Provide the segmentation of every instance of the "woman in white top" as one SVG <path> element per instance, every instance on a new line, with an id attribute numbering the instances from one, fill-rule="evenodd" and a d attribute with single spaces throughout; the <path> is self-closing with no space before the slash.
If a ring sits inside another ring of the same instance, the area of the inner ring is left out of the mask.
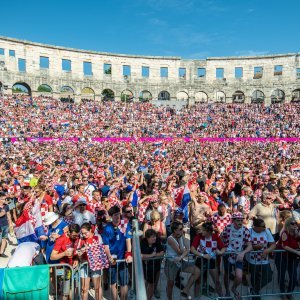
<path id="1" fill-rule="evenodd" d="M 167 294 L 168 300 L 173 300 L 172 293 L 174 284 L 177 274 L 179 270 L 187 273 L 191 273 L 191 276 L 190 276 L 186 286 L 181 292 L 181 296 L 188 299 L 192 299 L 188 292 L 194 283 L 200 276 L 200 270 L 193 264 L 188 263 L 188 255 L 190 251 L 189 241 L 183 237 L 183 224 L 179 222 L 174 221 L 171 226 L 172 234 L 168 237 L 167 242 L 166 253 L 167 257 L 165 271 L 167 278 Z M 184 260 L 185 257 L 187 260 Z"/>

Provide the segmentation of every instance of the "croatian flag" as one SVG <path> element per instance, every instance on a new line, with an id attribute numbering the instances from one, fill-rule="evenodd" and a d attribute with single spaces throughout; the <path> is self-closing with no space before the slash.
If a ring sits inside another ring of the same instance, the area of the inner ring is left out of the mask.
<path id="1" fill-rule="evenodd" d="M 174 190 L 173 194 L 175 202 L 183 211 L 187 206 L 191 199 L 190 191 L 188 185 L 186 184 L 187 185 L 178 188 Z"/>
<path id="2" fill-rule="evenodd" d="M 69 124 L 69 121 L 65 120 L 63 121 L 62 121 L 59 123 L 63 126 L 69 126 L 70 122 Z"/>
<path id="3" fill-rule="evenodd" d="M 21 216 L 17 219 L 15 229 L 15 234 L 19 245 L 20 244 L 24 242 L 38 242 L 38 239 L 35 233 L 34 227 L 30 221 L 29 213 L 26 209 Z"/>

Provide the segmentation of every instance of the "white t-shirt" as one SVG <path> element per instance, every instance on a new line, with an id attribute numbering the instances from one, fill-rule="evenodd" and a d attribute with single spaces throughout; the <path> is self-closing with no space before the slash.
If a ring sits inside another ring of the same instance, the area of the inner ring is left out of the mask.
<path id="1" fill-rule="evenodd" d="M 9 268 L 31 266 L 32 262 L 36 255 L 40 252 L 40 245 L 34 242 L 25 242 L 20 244 L 19 244 L 15 250 L 15 251 L 11 258 L 9 259 L 7 267 Z"/>
<path id="2" fill-rule="evenodd" d="M 270 243 L 274 243 L 275 242 L 273 237 L 272 234 L 268 228 L 262 232 L 260 233 L 255 232 L 252 227 L 249 230 L 252 244 L 255 245 L 262 244 L 263 246 L 264 247 L 260 250 L 262 251 L 268 248 L 268 244 Z M 251 252 L 246 254 L 246 259 L 249 263 L 258 265 L 259 264 L 267 264 L 269 263 L 268 259 L 263 258 L 260 252 Z"/>
<path id="3" fill-rule="evenodd" d="M 74 223 L 79 225 L 80 226 L 85 223 L 92 222 L 90 223 L 95 224 L 96 222 L 95 215 L 91 212 L 87 210 L 83 213 L 79 213 L 81 212 L 75 211 L 73 213 L 74 219 Z"/>

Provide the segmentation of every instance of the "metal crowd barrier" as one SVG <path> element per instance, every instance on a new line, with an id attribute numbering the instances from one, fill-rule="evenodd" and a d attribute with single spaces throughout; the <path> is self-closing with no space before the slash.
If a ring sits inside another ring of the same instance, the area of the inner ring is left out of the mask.
<path id="1" fill-rule="evenodd" d="M 128 282 L 128 294 L 127 299 L 147 300 L 146 286 L 147 292 L 151 291 L 160 294 L 160 299 L 167 299 L 166 289 L 173 284 L 172 299 L 187 299 L 181 293 L 191 276 L 190 270 L 197 265 L 199 270 L 198 277 L 193 280 L 192 285 L 188 292 L 194 300 L 204 296 L 210 299 L 227 299 L 235 296 L 231 290 L 235 274 L 229 265 L 223 264 L 229 255 L 237 255 L 231 252 L 227 252 L 222 256 L 218 256 L 214 259 L 207 260 L 203 258 L 198 258 L 197 264 L 194 256 L 190 255 L 180 263 L 174 264 L 169 263 L 175 258 L 167 255 L 159 258 L 145 259 L 141 259 L 139 243 L 139 235 L 136 230 L 133 234 L 132 246 L 133 245 L 133 264 L 126 264 L 124 260 L 118 260 L 115 267 L 116 274 L 118 274 L 127 267 L 129 278 L 124 278 Z M 280 299 L 280 296 L 294 296 L 294 299 L 300 299 L 300 289 L 299 282 L 300 278 L 299 260 L 297 256 L 289 255 L 285 250 L 274 250 L 268 258 L 269 263 L 261 265 L 259 261 L 254 260 L 250 265 L 244 257 L 243 276 L 237 290 L 242 300 L 246 298 L 254 300 L 258 300 L 262 297 L 269 297 L 269 299 Z M 51 290 L 50 294 L 56 299 L 82 299 L 82 281 L 80 274 L 84 268 L 87 273 L 89 268 L 86 262 L 73 269 L 69 264 L 63 264 L 49 265 L 51 282 Z M 105 299 L 113 300 L 118 299 L 112 294 L 110 275 L 111 269 L 105 269 L 101 277 L 101 290 Z M 117 295 L 120 296 L 121 284 L 117 275 L 116 288 L 117 286 Z M 218 294 L 216 290 L 216 283 L 221 282 L 222 293 Z M 95 297 L 91 292 L 92 279 L 88 289 L 90 296 Z M 230 293 L 226 295 L 226 286 L 228 286 Z M 214 263 L 215 272 L 210 270 Z M 254 251 L 250 253 L 262 253 L 259 251 Z"/>
<path id="2" fill-rule="evenodd" d="M 269 264 L 262 265 L 259 261 L 255 261 L 250 265 L 244 257 L 243 277 L 241 279 L 241 284 L 238 286 L 237 291 L 241 299 L 247 299 L 258 300 L 262 297 L 269 297 L 269 299 L 278 299 L 282 296 L 292 295 L 296 299 L 300 299 L 300 278 L 299 259 L 291 257 L 283 250 L 274 250 L 268 259 Z M 233 270 L 224 267 L 224 260 L 229 255 L 237 255 L 231 252 L 226 252 L 223 256 L 219 256 L 214 259 L 207 260 L 204 258 L 198 258 L 197 265 L 200 266 L 199 271 L 199 276 L 189 290 L 192 299 L 199 299 L 204 296 L 210 299 L 238 299 L 231 290 L 234 277 Z M 191 274 L 184 272 L 191 266 L 195 266 L 196 262 L 194 255 L 189 255 L 187 259 L 180 264 L 178 264 L 177 273 L 172 276 L 168 274 L 169 269 L 168 262 L 175 257 L 165 256 L 161 258 L 143 259 L 143 266 L 145 270 L 147 280 L 160 292 L 160 299 L 168 299 L 165 291 L 168 284 L 168 280 L 167 276 L 173 280 L 174 287 L 173 288 L 172 299 L 187 299 L 181 295 L 181 290 L 185 287 Z M 216 283 L 220 283 L 221 290 L 219 295 L 216 290 Z M 226 285 L 229 286 L 229 294 L 226 295 Z M 210 270 L 215 264 L 215 271 Z M 250 253 L 260 253 L 260 251 L 254 251 Z M 176 272 L 176 268 L 170 269 Z M 159 260 L 159 264 L 155 263 Z"/>

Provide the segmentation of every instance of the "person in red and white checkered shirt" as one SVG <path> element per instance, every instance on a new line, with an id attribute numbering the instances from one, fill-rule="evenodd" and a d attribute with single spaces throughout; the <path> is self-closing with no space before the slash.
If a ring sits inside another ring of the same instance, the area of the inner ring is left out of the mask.
<path id="1" fill-rule="evenodd" d="M 276 245 L 274 239 L 270 230 L 266 226 L 264 220 L 257 218 L 253 219 L 253 226 L 249 230 L 251 238 L 252 246 L 254 251 L 261 251 L 259 252 L 253 252 L 247 253 L 246 258 L 249 263 L 249 269 L 251 276 L 252 294 L 259 295 L 260 290 L 270 282 L 272 281 L 273 275 L 267 255 L 275 249 Z"/>
<path id="2" fill-rule="evenodd" d="M 231 219 L 231 214 L 227 213 L 227 210 L 225 204 L 220 204 L 218 207 L 218 212 L 213 214 L 212 218 L 211 216 L 211 221 L 212 221 L 215 228 L 215 230 L 219 235 L 223 232 L 224 228 L 232 222 Z"/>
<path id="3" fill-rule="evenodd" d="M 252 250 L 252 246 L 251 239 L 249 231 L 243 224 L 243 220 L 244 218 L 242 213 L 238 212 L 232 214 L 232 221 L 233 223 L 225 227 L 224 231 L 222 232 L 221 237 L 223 241 L 226 246 L 228 251 L 233 252 L 229 257 L 224 257 L 224 280 L 226 291 L 226 296 L 230 296 L 229 285 L 229 275 L 234 268 L 235 270 L 235 276 L 234 283 L 231 290 L 237 299 L 241 298 L 237 290 L 242 281 L 243 271 L 243 263 L 244 255 Z"/>

